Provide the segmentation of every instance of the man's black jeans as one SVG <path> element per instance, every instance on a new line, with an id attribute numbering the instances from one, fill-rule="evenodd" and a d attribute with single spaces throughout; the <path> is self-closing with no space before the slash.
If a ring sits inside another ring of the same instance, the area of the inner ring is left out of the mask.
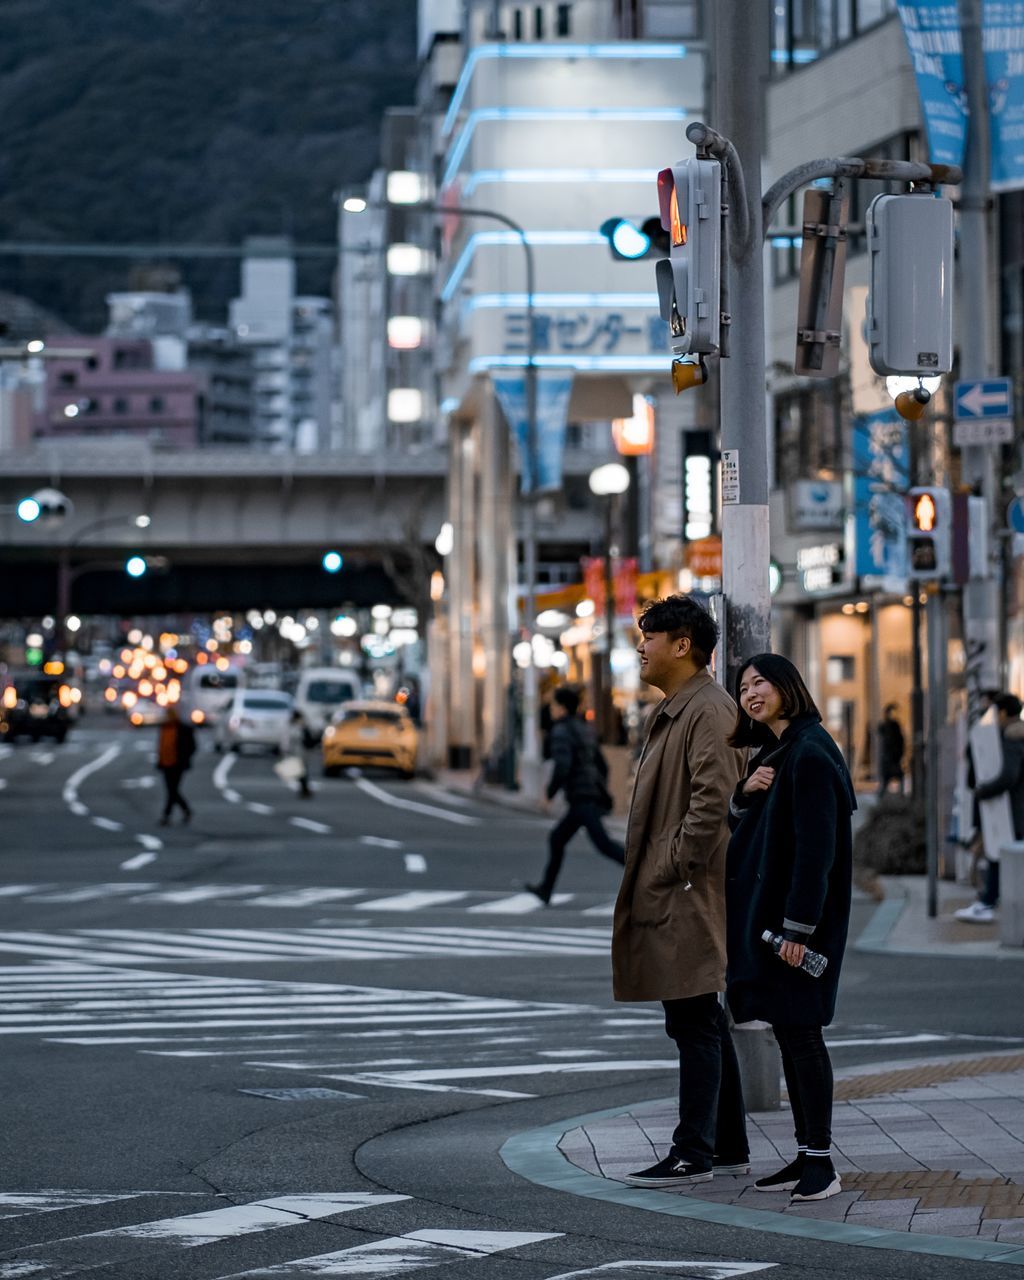
<path id="1" fill-rule="evenodd" d="M 666 1034 L 676 1043 L 679 1053 L 679 1122 L 674 1131 L 670 1154 L 703 1170 L 712 1169 L 713 1155 L 737 1163 L 747 1159 L 749 1151 L 739 1070 L 726 1015 L 716 994 L 709 993 L 694 997 L 664 1001 Z"/>
<path id="2" fill-rule="evenodd" d="M 612 838 L 604 828 L 602 808 L 597 803 L 573 802 L 564 817 L 558 822 L 549 835 L 549 858 L 539 887 L 549 897 L 560 871 L 568 843 L 581 828 L 585 828 L 590 839 L 599 852 L 620 865 L 624 865 L 625 856 L 623 846 Z"/>
<path id="3" fill-rule="evenodd" d="M 794 1128 L 797 1145 L 815 1152 L 825 1152 L 830 1149 L 833 1100 L 833 1073 L 830 1059 L 820 1027 L 788 1027 L 773 1025 L 772 1030 L 780 1048 L 785 1079 L 794 1121 Z"/>

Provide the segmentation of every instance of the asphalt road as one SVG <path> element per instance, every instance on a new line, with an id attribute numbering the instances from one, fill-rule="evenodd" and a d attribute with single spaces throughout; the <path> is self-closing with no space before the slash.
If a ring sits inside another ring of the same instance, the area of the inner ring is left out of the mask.
<path id="1" fill-rule="evenodd" d="M 555 905 L 545 910 L 520 888 L 542 865 L 545 820 L 378 776 L 322 780 L 308 802 L 277 780 L 269 757 L 215 757 L 205 742 L 185 785 L 196 815 L 189 826 L 159 827 L 153 729 L 133 732 L 95 715 L 62 746 L 0 745 L 0 1027 L 5 1103 L 0 1150 L 0 1280 L 81 1276 L 96 1280 L 400 1274 L 414 1269 L 453 1267 L 464 1280 L 546 1280 L 603 1269 L 624 1280 L 643 1275 L 726 1276 L 768 1263 L 774 1276 L 937 1277 L 974 1275 L 991 1265 L 818 1243 L 669 1217 L 551 1191 L 510 1173 L 497 1153 L 508 1136 L 573 1116 L 673 1092 L 673 1061 L 654 1006 L 616 1006 L 609 997 L 608 932 L 617 870 L 576 838 Z M 832 1044 L 837 1066 L 1021 1045 L 1017 966 L 849 954 Z M 855 930 L 869 919 L 871 904 L 856 904 Z"/>

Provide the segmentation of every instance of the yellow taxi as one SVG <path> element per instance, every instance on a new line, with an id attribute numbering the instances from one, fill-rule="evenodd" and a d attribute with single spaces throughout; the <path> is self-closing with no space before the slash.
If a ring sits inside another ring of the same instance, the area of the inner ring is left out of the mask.
<path id="1" fill-rule="evenodd" d="M 396 702 L 368 701 L 348 701 L 334 716 L 324 732 L 322 740 L 323 774 L 334 777 L 345 766 L 373 766 L 398 770 L 404 777 L 411 778 L 415 773 L 418 744 L 418 731 L 407 710 Z"/>

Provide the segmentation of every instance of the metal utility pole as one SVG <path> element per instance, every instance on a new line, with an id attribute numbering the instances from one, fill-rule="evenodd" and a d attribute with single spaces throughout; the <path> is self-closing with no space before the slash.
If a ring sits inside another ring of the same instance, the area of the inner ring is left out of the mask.
<path id="1" fill-rule="evenodd" d="M 731 687 L 739 663 L 746 657 L 770 648 L 768 463 L 765 394 L 765 347 L 761 167 L 765 147 L 764 96 L 769 64 L 770 5 L 742 0 L 719 0 L 713 5 L 716 97 L 714 115 L 718 131 L 732 142 L 738 162 L 735 174 L 728 154 L 722 158 L 729 167 L 729 218 L 728 308 L 743 321 L 728 328 L 729 359 L 721 363 L 721 416 L 723 591 L 727 600 L 726 625 L 727 687 Z"/>
<path id="2" fill-rule="evenodd" d="M 961 313 L 960 334 L 960 380 L 983 379 L 991 375 L 988 234 L 990 191 L 990 141 L 988 95 L 982 44 L 982 0 L 959 0 L 963 64 L 967 94 L 970 106 L 964 173 L 960 196 L 959 280 Z M 972 578 L 964 587 L 963 606 L 968 678 L 969 717 L 972 723 L 977 717 L 978 690 L 1002 687 L 1000 640 L 1001 603 L 997 553 L 998 539 L 990 539 L 991 550 L 983 577 Z M 991 533 L 997 501 L 995 451 L 992 446 L 966 446 L 962 454 L 964 479 L 985 501 L 985 531 Z"/>

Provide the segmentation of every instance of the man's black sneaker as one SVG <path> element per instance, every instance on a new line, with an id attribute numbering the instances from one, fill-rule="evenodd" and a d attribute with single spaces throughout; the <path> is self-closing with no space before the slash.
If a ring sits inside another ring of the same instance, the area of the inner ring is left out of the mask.
<path id="1" fill-rule="evenodd" d="M 542 886 L 533 884 L 525 884 L 525 889 L 536 896 L 545 905 L 549 904 L 551 895 L 550 891 L 544 889 Z"/>
<path id="2" fill-rule="evenodd" d="M 764 1192 L 776 1192 L 793 1191 L 797 1186 L 804 1168 L 805 1156 L 800 1152 L 795 1160 L 779 1171 L 755 1181 L 755 1189 Z"/>
<path id="3" fill-rule="evenodd" d="M 751 1170 L 749 1155 L 738 1158 L 726 1157 L 715 1155 L 713 1159 L 713 1174 L 730 1175 L 742 1175 L 749 1174 Z"/>
<path id="4" fill-rule="evenodd" d="M 835 1170 L 830 1158 L 806 1157 L 803 1170 L 792 1194 L 792 1202 L 818 1201 L 827 1199 L 837 1194 L 842 1190 L 841 1181 Z"/>
<path id="5" fill-rule="evenodd" d="M 648 1168 L 626 1176 L 623 1181 L 633 1186 L 666 1187 L 690 1185 L 712 1180 L 713 1174 L 711 1169 L 702 1169 L 691 1163 L 675 1157 L 669 1156 Z"/>

